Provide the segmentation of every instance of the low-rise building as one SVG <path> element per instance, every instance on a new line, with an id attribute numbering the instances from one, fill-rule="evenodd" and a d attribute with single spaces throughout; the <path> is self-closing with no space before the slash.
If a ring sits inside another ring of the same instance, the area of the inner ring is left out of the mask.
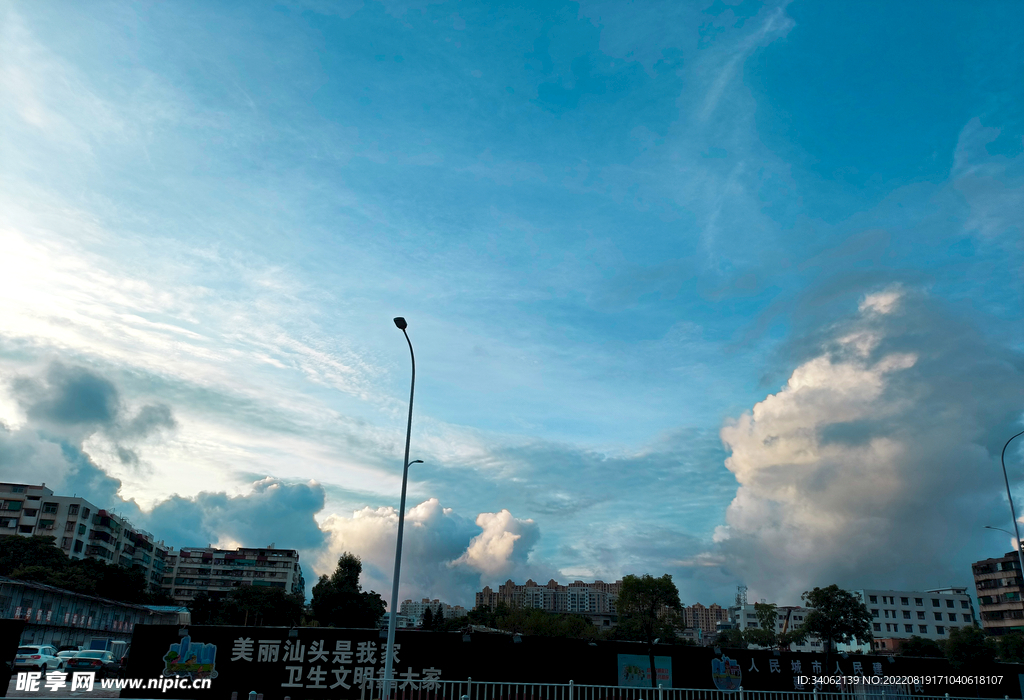
<path id="1" fill-rule="evenodd" d="M 947 639 L 952 630 L 977 624 L 972 600 L 966 588 L 951 587 L 921 591 L 869 590 L 855 590 L 850 592 L 862 601 L 871 615 L 874 640 L 871 644 L 861 644 L 841 645 L 844 650 L 862 651 L 866 653 L 898 649 L 898 643 L 889 640 L 906 640 L 913 636 L 935 640 Z"/>
<path id="2" fill-rule="evenodd" d="M 754 604 L 746 604 L 741 606 L 733 606 L 728 609 L 729 621 L 716 625 L 716 631 L 720 632 L 726 629 L 738 629 L 742 631 L 753 628 L 761 628 Z M 805 618 L 812 608 L 798 606 L 776 606 L 775 630 L 777 634 L 792 631 L 802 626 Z M 809 636 L 799 644 L 795 643 L 790 645 L 789 651 L 801 651 L 814 652 L 823 650 L 822 642 L 816 637 Z"/>
<path id="3" fill-rule="evenodd" d="M 56 646 L 82 646 L 88 648 L 108 648 L 119 643 L 124 644 L 130 641 L 135 624 L 180 624 L 180 611 L 152 609 L 146 606 L 119 602 L 96 596 L 81 594 L 34 582 L 0 577 L 0 618 L 26 620 L 20 644 L 50 644 Z"/>

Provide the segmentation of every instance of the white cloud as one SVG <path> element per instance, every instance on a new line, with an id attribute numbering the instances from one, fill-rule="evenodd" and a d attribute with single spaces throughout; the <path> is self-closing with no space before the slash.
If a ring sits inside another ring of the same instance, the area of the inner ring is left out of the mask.
<path id="1" fill-rule="evenodd" d="M 539 531 L 533 520 L 521 520 L 513 517 L 507 509 L 496 513 L 481 513 L 476 520 L 476 524 L 483 529 L 482 533 L 474 537 L 464 555 L 453 563 L 465 565 L 492 578 L 501 578 L 509 574 L 517 563 L 525 563 L 526 555 L 539 537 Z"/>
<path id="2" fill-rule="evenodd" d="M 497 577 L 528 576 L 527 563 L 529 552 L 539 537 L 539 530 L 533 521 L 516 519 L 506 509 L 496 513 L 480 513 L 475 526 L 432 497 L 410 509 L 406 514 L 399 599 L 440 598 L 454 604 L 466 604 L 472 602 L 474 592 L 484 585 L 495 585 Z M 391 593 L 398 520 L 397 509 L 390 507 L 366 508 L 353 512 L 351 517 L 333 514 L 323 520 L 322 529 L 329 533 L 329 545 L 313 565 L 317 575 L 332 573 L 342 552 L 351 552 L 360 557 L 364 565 L 362 581 L 364 589 L 378 591 L 387 603 Z"/>
<path id="3" fill-rule="evenodd" d="M 1006 352 L 985 343 L 969 325 L 917 295 L 891 292 L 868 295 L 857 317 L 835 329 L 834 338 L 794 370 L 786 386 L 722 428 L 721 438 L 731 453 L 725 464 L 740 484 L 726 515 L 727 528 L 717 528 L 714 538 L 732 570 L 761 595 L 778 596 L 778 603 L 794 603 L 802 590 L 825 584 L 924 587 L 969 582 L 968 542 L 979 537 L 988 505 L 999 508 L 998 457 L 993 451 L 1019 415 L 1019 397 L 1024 378 Z"/>

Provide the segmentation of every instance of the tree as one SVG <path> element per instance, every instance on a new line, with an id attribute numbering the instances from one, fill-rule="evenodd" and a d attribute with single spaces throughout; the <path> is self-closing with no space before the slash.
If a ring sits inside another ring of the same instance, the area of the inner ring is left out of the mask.
<path id="1" fill-rule="evenodd" d="M 923 638 L 914 634 L 907 640 L 900 643 L 897 653 L 901 656 L 943 658 L 945 654 L 941 644 L 935 640 Z"/>
<path id="2" fill-rule="evenodd" d="M 1016 632 L 1010 632 L 998 638 L 997 646 L 1000 659 L 1006 663 L 1024 663 L 1024 635 Z"/>
<path id="3" fill-rule="evenodd" d="M 822 642 L 827 653 L 836 643 L 850 643 L 854 638 L 859 643 L 869 643 L 873 638 L 871 631 L 871 616 L 864 604 L 850 593 L 833 584 L 824 589 L 816 587 L 812 591 L 803 593 L 801 597 L 813 609 L 805 616 L 805 620 L 799 631 L 804 636 L 817 636 Z"/>
<path id="4" fill-rule="evenodd" d="M 767 649 L 773 649 L 778 645 L 779 639 L 776 631 L 778 616 L 776 604 L 760 603 L 754 603 L 755 613 L 758 623 L 758 627 L 750 627 L 743 631 L 743 638 L 749 643 Z"/>
<path id="5" fill-rule="evenodd" d="M 730 648 L 747 649 L 748 643 L 744 634 L 740 629 L 734 628 L 722 631 L 718 636 L 716 640 L 716 645 L 723 647 Z"/>
<path id="6" fill-rule="evenodd" d="M 432 609 L 428 606 L 422 615 L 422 628 L 425 630 L 430 630 L 434 628 L 434 622 Z"/>
<path id="7" fill-rule="evenodd" d="M 362 567 L 360 558 L 346 551 L 339 559 L 337 568 L 330 577 L 323 575 L 314 587 L 311 605 L 316 620 L 323 626 L 376 628 L 385 611 L 385 605 L 380 595 L 373 591 L 363 592 L 359 583 Z"/>
<path id="8" fill-rule="evenodd" d="M 623 578 L 616 604 L 616 609 L 620 616 L 625 617 L 625 622 L 634 624 L 648 645 L 652 688 L 657 688 L 657 677 L 655 664 L 653 643 L 660 628 L 665 629 L 660 619 L 665 611 L 674 611 L 678 614 L 681 609 L 678 591 L 669 573 L 657 579 L 646 573 L 641 578 L 630 574 Z M 671 628 L 671 638 L 676 634 Z"/>
<path id="9" fill-rule="evenodd" d="M 66 568 L 70 560 L 60 549 L 55 546 L 55 536 L 40 536 L 24 537 L 17 535 L 0 536 L 0 575 L 14 578 L 14 571 L 31 566 L 37 566 L 54 571 L 60 571 Z"/>
<path id="10" fill-rule="evenodd" d="M 439 630 L 443 625 L 445 620 L 443 610 L 443 606 L 439 605 L 437 613 L 434 617 L 432 629 Z"/>
<path id="11" fill-rule="evenodd" d="M 215 624 L 216 615 L 219 607 L 211 598 L 206 590 L 196 593 L 188 607 L 190 612 L 190 617 L 193 624 L 198 625 L 204 625 Z"/>
<path id="12" fill-rule="evenodd" d="M 283 588 L 250 585 L 237 588 L 227 595 L 220 605 L 216 619 L 219 624 L 263 626 L 294 626 L 300 623 L 302 613 L 303 601 L 301 595 L 288 595 Z"/>
<path id="13" fill-rule="evenodd" d="M 977 627 L 970 626 L 951 630 L 948 638 L 945 643 L 946 657 L 954 670 L 975 669 L 982 669 L 993 663 L 997 651 L 995 642 Z"/>

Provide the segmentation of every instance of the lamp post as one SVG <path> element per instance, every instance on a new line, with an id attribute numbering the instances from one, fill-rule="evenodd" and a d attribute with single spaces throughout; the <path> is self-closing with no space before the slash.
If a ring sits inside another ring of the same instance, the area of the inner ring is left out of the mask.
<path id="1" fill-rule="evenodd" d="M 404 525 L 404 515 L 406 500 L 408 472 L 410 464 L 409 458 L 414 391 L 415 385 L 415 359 L 412 345 L 406 331 L 407 323 L 403 317 L 398 317 L 393 319 L 395 324 L 403 333 L 409 346 L 412 368 L 412 374 L 406 440 L 405 447 L 403 476 L 399 515 L 395 564 L 385 661 L 383 692 L 382 699 L 387 700 L 390 696 L 390 691 L 393 680 L 393 666 L 394 642 L 397 620 L 400 573 Z M 411 463 L 423 463 L 420 459 Z"/>
<path id="2" fill-rule="evenodd" d="M 1001 464 L 1004 476 L 1004 481 L 1006 486 L 1017 545 L 1018 562 L 1020 566 L 1020 573 L 1018 577 L 1018 582 L 1019 590 L 1024 591 L 1024 582 L 1020 582 L 1020 577 L 1024 577 L 1024 555 L 1021 550 L 1021 542 L 1019 532 L 1018 524 L 1009 485 L 1005 464 L 1005 453 L 1010 443 L 1014 439 L 1024 434 L 1023 430 L 1008 439 L 1003 448 L 1001 454 Z"/>

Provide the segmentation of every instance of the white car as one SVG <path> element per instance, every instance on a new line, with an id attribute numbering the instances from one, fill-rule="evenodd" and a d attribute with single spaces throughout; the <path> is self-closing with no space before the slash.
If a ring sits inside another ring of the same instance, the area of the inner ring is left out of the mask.
<path id="1" fill-rule="evenodd" d="M 58 657 L 56 647 L 43 645 L 20 646 L 15 657 L 13 667 L 14 671 L 34 670 L 44 672 L 53 669 L 62 670 L 65 663 L 64 659 Z"/>

